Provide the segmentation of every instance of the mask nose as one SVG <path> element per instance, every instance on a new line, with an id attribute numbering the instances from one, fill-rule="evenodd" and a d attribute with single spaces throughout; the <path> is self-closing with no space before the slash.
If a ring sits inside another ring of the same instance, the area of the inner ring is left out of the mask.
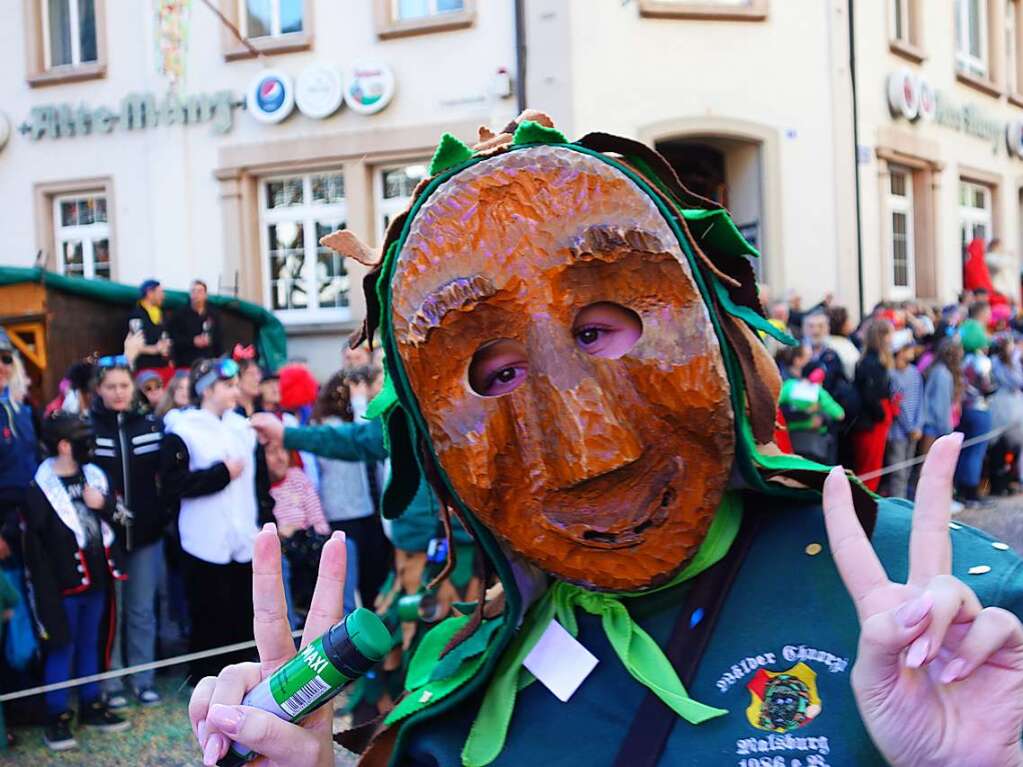
<path id="1" fill-rule="evenodd" d="M 601 376 L 598 368 L 575 348 L 574 341 L 554 338 L 551 333 L 539 333 L 534 340 L 538 343 L 529 352 L 534 368 L 529 385 L 529 399 L 543 430 L 541 447 L 547 472 L 558 488 L 565 489 L 631 464 L 641 456 L 643 449 L 640 439 L 623 404 L 615 394 L 610 376 Z"/>

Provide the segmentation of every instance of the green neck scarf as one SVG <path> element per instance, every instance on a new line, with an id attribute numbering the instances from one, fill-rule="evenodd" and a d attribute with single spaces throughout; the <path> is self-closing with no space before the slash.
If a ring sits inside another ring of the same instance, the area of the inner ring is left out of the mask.
<path id="1" fill-rule="evenodd" d="M 609 642 L 630 674 L 690 724 L 698 724 L 728 712 L 694 700 L 689 696 L 672 665 L 656 642 L 633 620 L 622 600 L 647 595 L 671 588 L 691 579 L 722 559 L 736 538 L 742 518 L 742 505 L 736 494 L 730 492 L 725 495 L 717 511 L 704 541 L 689 564 L 671 581 L 654 590 L 616 594 L 591 591 L 557 580 L 527 613 L 518 635 L 511 643 L 496 668 L 462 752 L 462 762 L 465 767 L 485 767 L 497 759 L 504 747 L 518 691 L 535 681 L 535 677 L 521 664 L 554 618 L 574 637 L 578 632 L 576 608 L 599 616 Z"/>

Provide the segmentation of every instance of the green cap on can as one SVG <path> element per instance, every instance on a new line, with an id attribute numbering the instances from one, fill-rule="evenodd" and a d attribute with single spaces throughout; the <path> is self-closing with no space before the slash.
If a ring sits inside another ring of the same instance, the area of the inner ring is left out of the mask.
<path id="1" fill-rule="evenodd" d="M 391 649 L 393 645 L 391 634 L 383 622 L 375 613 L 368 609 L 360 607 L 348 615 L 345 620 L 345 627 L 350 639 L 360 654 L 375 663 L 383 659 Z"/>

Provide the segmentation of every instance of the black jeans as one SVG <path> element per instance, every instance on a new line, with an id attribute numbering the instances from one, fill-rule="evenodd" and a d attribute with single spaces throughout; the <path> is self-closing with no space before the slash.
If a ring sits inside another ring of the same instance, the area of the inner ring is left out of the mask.
<path id="1" fill-rule="evenodd" d="M 377 595 L 393 566 L 393 546 L 385 534 L 380 518 L 376 513 L 361 518 L 330 522 L 332 529 L 343 531 L 348 538 L 355 542 L 358 554 L 358 579 L 359 595 L 363 606 L 372 610 Z"/>
<path id="2" fill-rule="evenodd" d="M 227 645 L 253 640 L 252 571 L 251 563 L 214 564 L 194 557 L 182 551 L 183 572 L 191 622 L 190 652 L 197 652 Z M 205 676 L 216 676 L 224 666 L 253 659 L 255 654 L 252 649 L 193 661 L 190 670 L 191 682 L 195 683 Z"/>

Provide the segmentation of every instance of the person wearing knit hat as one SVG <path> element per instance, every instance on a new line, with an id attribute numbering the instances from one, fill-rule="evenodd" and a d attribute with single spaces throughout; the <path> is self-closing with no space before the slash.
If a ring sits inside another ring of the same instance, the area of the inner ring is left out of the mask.
<path id="1" fill-rule="evenodd" d="M 139 372 L 135 378 L 135 385 L 138 392 L 143 396 L 148 410 L 154 411 L 159 405 L 164 393 L 164 382 L 160 374 L 153 370 L 147 369 Z"/>
<path id="2" fill-rule="evenodd" d="M 955 474 L 955 483 L 960 499 L 969 507 L 980 505 L 979 490 L 982 475 L 983 463 L 989 440 L 983 439 L 971 443 L 969 442 L 991 431 L 991 416 L 987 399 L 996 389 L 992 376 L 992 363 L 987 354 L 990 339 L 982 323 L 975 319 L 968 319 L 960 327 L 959 334 L 965 354 L 962 365 L 963 381 L 962 414 L 958 428 L 964 435 L 964 439 L 968 444 L 962 449 Z"/>
<path id="3" fill-rule="evenodd" d="M 128 317 L 128 334 L 142 332 L 144 342 L 135 361 L 135 367 L 140 370 L 152 369 L 158 372 L 165 384 L 174 371 L 170 363 L 171 344 L 166 325 L 166 317 L 163 309 L 164 297 L 164 290 L 160 282 L 154 279 L 147 279 L 140 284 L 139 291 L 140 297 Z"/>

